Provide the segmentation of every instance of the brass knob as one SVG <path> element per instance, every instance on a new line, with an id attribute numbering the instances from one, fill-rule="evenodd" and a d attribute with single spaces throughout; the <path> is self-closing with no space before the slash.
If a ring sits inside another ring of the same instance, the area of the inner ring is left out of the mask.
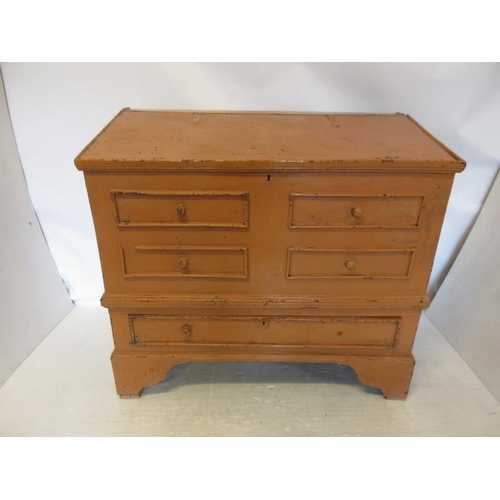
<path id="1" fill-rule="evenodd" d="M 351 211 L 352 216 L 356 217 L 357 218 L 361 217 L 363 214 L 363 210 L 359 207 L 353 207 Z"/>
<path id="2" fill-rule="evenodd" d="M 185 215 L 186 211 L 186 209 L 184 205 L 182 204 L 178 204 L 176 207 L 176 211 L 179 217 L 183 217 Z"/>
<path id="3" fill-rule="evenodd" d="M 345 262 L 345 267 L 350 270 L 354 269 L 355 267 L 355 261 L 351 259 Z"/>
<path id="4" fill-rule="evenodd" d="M 179 265 L 182 269 L 186 269 L 188 266 L 188 261 L 187 257 L 181 257 L 179 261 Z"/>
<path id="5" fill-rule="evenodd" d="M 192 331 L 192 329 L 190 325 L 184 324 L 181 329 L 183 334 L 186 336 L 190 335 Z"/>

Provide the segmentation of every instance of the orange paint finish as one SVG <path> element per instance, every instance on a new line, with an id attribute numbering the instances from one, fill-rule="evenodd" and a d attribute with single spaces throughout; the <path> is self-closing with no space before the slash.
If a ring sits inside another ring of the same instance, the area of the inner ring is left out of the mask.
<path id="1" fill-rule="evenodd" d="M 274 113 L 223 113 L 141 111 L 123 110 L 74 161 L 84 171 L 98 242 L 106 292 L 101 303 L 110 310 L 115 346 L 112 360 L 117 390 L 121 396 L 138 396 L 143 387 L 162 381 L 172 365 L 195 361 L 280 361 L 344 363 L 353 367 L 362 383 L 379 388 L 387 398 L 406 398 L 415 361 L 411 352 L 421 310 L 428 305 L 427 286 L 454 174 L 464 169 L 465 163 L 406 115 L 353 115 Z"/>

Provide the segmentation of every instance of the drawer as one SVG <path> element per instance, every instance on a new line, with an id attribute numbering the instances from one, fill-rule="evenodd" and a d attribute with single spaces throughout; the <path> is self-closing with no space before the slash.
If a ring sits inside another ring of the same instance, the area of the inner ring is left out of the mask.
<path id="1" fill-rule="evenodd" d="M 287 267 L 287 279 L 398 279 L 409 279 L 414 249 L 373 249 L 369 250 L 363 249 L 356 250 L 351 249 L 288 248 Z"/>
<path id="2" fill-rule="evenodd" d="M 123 278 L 147 278 L 180 279 L 190 278 L 209 279 L 215 278 L 230 279 L 246 279 L 248 275 L 248 253 L 246 247 L 211 246 L 174 246 L 152 245 L 139 245 L 128 248 L 121 247 L 123 274 Z"/>
<path id="3" fill-rule="evenodd" d="M 290 196 L 289 227 L 293 229 L 322 228 L 418 228 L 424 200 L 424 196 L 389 195 L 379 195 L 375 196 L 367 195 L 358 196 L 331 194 L 292 193 Z"/>
<path id="4" fill-rule="evenodd" d="M 147 190 L 143 191 L 127 190 L 120 191 L 114 190 L 110 192 L 114 203 L 115 219 L 119 227 L 191 227 L 198 228 L 209 227 L 232 228 L 248 228 L 248 192 L 190 191 L 159 191 Z"/>
<path id="5" fill-rule="evenodd" d="M 130 334 L 132 343 L 138 345 L 173 345 L 177 344 L 204 345 L 269 345 L 314 346 L 377 347 L 386 348 L 395 346 L 400 328 L 401 318 L 395 317 L 288 317 L 276 316 L 272 317 L 240 316 L 176 316 L 151 314 L 149 315 L 129 315 Z"/>

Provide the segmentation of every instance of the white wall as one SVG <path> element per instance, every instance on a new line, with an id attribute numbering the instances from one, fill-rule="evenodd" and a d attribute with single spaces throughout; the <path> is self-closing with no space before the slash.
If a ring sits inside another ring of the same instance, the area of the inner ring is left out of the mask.
<path id="1" fill-rule="evenodd" d="M 500 174 L 493 186 L 475 225 L 426 315 L 463 358 L 500 403 L 500 233 L 499 229 L 500 219 Z"/>
<path id="2" fill-rule="evenodd" d="M 499 166 L 500 150 L 500 65 L 495 63 L 477 64 L 454 63 L 398 64 L 299 63 L 213 64 L 191 63 L 50 64 L 4 63 L 2 67 L 14 129 L 32 198 L 57 266 L 73 291 L 73 298 L 82 301 L 97 301 L 102 293 L 102 281 L 93 227 L 82 174 L 73 167 L 73 158 L 122 107 L 162 109 L 222 109 L 409 113 L 431 132 L 468 162 L 467 171 L 457 176 L 437 253 L 430 291 L 436 290 L 476 217 Z"/>
<path id="3" fill-rule="evenodd" d="M 29 196 L 10 121 L 2 81 L 0 73 L 0 387 L 29 354 L 71 309 L 72 304 L 48 249 Z"/>

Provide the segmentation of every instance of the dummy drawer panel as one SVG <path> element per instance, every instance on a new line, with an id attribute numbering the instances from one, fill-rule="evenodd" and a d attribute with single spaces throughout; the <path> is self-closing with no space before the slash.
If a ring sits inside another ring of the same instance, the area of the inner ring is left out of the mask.
<path id="1" fill-rule="evenodd" d="M 184 227 L 201 228 L 247 228 L 249 223 L 248 216 L 248 192 L 189 191 L 129 191 L 112 191 L 111 196 L 114 201 L 115 219 L 119 227 L 164 227 L 180 228 Z"/>
<path id="2" fill-rule="evenodd" d="M 363 196 L 357 196 L 330 194 L 292 193 L 290 197 L 289 227 L 293 229 L 330 228 L 418 228 L 424 200 L 424 196 L 397 196 L 393 195 Z"/>
<path id="3" fill-rule="evenodd" d="M 356 249 L 331 249 L 309 248 L 288 248 L 287 279 L 334 279 L 338 278 L 347 279 L 409 279 L 414 249 L 374 249 L 370 250 Z"/>
<path id="4" fill-rule="evenodd" d="M 133 247 L 128 253 L 122 246 L 122 253 L 123 277 L 128 278 L 134 278 L 183 279 L 188 278 L 209 279 L 213 278 L 232 279 L 246 279 L 248 275 L 248 253 L 246 247 L 237 247 L 183 246 L 140 245 Z"/>

